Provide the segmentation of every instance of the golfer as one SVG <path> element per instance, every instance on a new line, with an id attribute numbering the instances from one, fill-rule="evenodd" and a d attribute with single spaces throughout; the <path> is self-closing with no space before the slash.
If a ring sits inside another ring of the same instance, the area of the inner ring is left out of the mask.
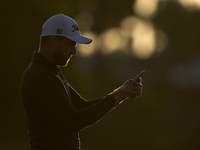
<path id="1" fill-rule="evenodd" d="M 67 81 L 61 72 L 59 67 L 66 67 L 72 56 L 76 55 L 76 47 L 77 43 L 84 44 L 88 44 L 92 42 L 92 39 L 82 36 L 79 30 L 77 23 L 71 18 L 62 14 L 61 14 L 50 17 L 43 25 L 40 41 L 40 44 L 38 52 L 34 52 L 32 60 L 30 64 L 23 74 L 20 87 L 20 93 L 24 108 L 26 119 L 28 126 L 28 131 L 30 138 L 30 150 L 81 150 L 80 145 L 79 132 L 85 128 L 97 122 L 109 112 L 115 108 L 126 99 L 129 98 L 135 99 L 142 94 L 142 81 L 141 77 L 145 74 L 144 70 L 133 79 L 128 80 L 121 86 L 112 92 L 105 96 L 97 99 L 88 101 L 81 97 L 81 96 Z"/>

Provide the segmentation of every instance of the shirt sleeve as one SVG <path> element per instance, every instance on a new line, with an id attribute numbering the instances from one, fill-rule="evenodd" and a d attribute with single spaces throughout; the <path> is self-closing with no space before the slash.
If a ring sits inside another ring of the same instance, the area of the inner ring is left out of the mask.
<path id="1" fill-rule="evenodd" d="M 96 104 L 97 103 L 102 100 L 102 97 L 95 99 L 91 100 L 87 100 L 82 97 L 71 85 L 69 85 L 69 89 L 72 101 L 73 106 L 78 110 L 86 108 Z"/>
<path id="2" fill-rule="evenodd" d="M 43 74 L 38 76 L 37 77 L 34 81 L 31 86 L 31 91 L 30 98 L 32 101 L 33 106 L 37 107 L 36 111 L 40 111 L 40 114 L 47 118 L 58 125 L 65 127 L 68 130 L 75 132 L 77 132 L 92 124 L 96 122 L 106 115 L 109 111 L 111 111 L 116 104 L 116 100 L 111 96 L 107 96 L 90 102 L 86 102 L 85 100 L 81 98 L 81 96 L 74 91 L 75 93 L 72 94 L 72 98 L 74 101 L 75 105 L 74 106 L 72 102 L 70 102 L 63 91 L 61 86 L 56 79 L 56 77 L 51 76 L 47 74 Z"/>

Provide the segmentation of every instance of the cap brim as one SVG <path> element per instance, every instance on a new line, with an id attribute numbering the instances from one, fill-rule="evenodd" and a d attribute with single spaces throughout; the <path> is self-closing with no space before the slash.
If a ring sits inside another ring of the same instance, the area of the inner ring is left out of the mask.
<path id="1" fill-rule="evenodd" d="M 84 36 L 80 35 L 81 36 L 66 37 L 69 39 L 75 42 L 82 44 L 90 44 L 92 41 L 93 40 Z"/>

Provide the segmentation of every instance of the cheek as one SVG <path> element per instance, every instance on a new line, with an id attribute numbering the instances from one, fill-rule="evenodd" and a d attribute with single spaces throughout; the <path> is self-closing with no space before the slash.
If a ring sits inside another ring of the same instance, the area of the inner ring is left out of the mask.
<path id="1" fill-rule="evenodd" d="M 67 47 L 66 48 L 64 44 L 63 46 L 59 46 L 58 52 L 61 59 L 62 57 L 65 58 L 66 58 L 68 54 L 67 53 L 68 50 Z"/>

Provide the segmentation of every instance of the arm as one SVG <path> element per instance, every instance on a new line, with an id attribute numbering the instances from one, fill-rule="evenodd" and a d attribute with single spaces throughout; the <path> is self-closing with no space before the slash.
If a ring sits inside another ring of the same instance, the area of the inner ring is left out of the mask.
<path id="1" fill-rule="evenodd" d="M 95 101 L 95 103 L 90 105 L 86 108 L 76 109 L 67 98 L 65 94 L 62 89 L 54 78 L 48 74 L 38 75 L 36 79 L 25 89 L 31 92 L 25 96 L 30 102 L 31 106 L 29 105 L 36 114 L 40 114 L 40 118 L 43 118 L 50 121 L 56 125 L 66 128 L 68 130 L 76 132 L 81 130 L 86 127 L 96 122 L 106 115 L 110 111 L 120 102 L 124 99 L 128 97 L 133 97 L 133 98 L 137 96 L 137 94 L 133 95 L 130 95 L 136 92 L 133 90 L 129 92 L 126 91 L 131 89 L 131 83 L 133 84 L 132 80 L 124 84 L 119 88 L 112 93 L 105 97 Z M 137 89 L 135 86 L 133 89 Z"/>
<path id="2" fill-rule="evenodd" d="M 68 85 L 70 93 L 72 100 L 73 106 L 78 110 L 89 107 L 99 102 L 100 100 L 101 102 L 102 97 L 97 99 L 91 100 L 89 100 L 89 101 L 81 97 L 81 96 L 74 88 L 69 85 Z"/>
<path id="3" fill-rule="evenodd" d="M 68 130 L 76 132 L 81 130 L 86 127 L 96 122 L 106 115 L 113 107 L 116 103 L 115 99 L 111 96 L 107 96 L 98 101 L 93 105 L 86 108 L 77 110 L 71 103 L 67 98 L 65 94 L 55 79 L 47 74 L 43 75 L 41 75 L 37 76 L 37 79 L 35 79 L 29 88 L 31 88 L 31 94 L 29 95 L 29 99 L 31 99 L 32 103 L 32 107 L 36 107 L 35 111 L 39 111 L 39 113 L 42 117 L 47 118 L 52 122 L 60 126 L 64 127 Z"/>
<path id="4" fill-rule="evenodd" d="M 143 76 L 147 73 L 145 72 L 147 71 L 143 70 L 133 79 L 128 80 L 121 86 L 115 90 L 111 93 L 109 95 L 113 96 L 115 99 L 117 103 L 116 103 L 115 107 L 125 99 L 129 97 L 133 99 L 137 98 L 137 97 L 142 95 L 142 76 Z M 101 100 L 101 98 L 89 101 L 88 101 L 84 99 L 69 85 L 70 92 L 74 103 L 73 103 L 74 105 L 77 109 L 86 108 L 93 105 L 97 103 Z"/>

